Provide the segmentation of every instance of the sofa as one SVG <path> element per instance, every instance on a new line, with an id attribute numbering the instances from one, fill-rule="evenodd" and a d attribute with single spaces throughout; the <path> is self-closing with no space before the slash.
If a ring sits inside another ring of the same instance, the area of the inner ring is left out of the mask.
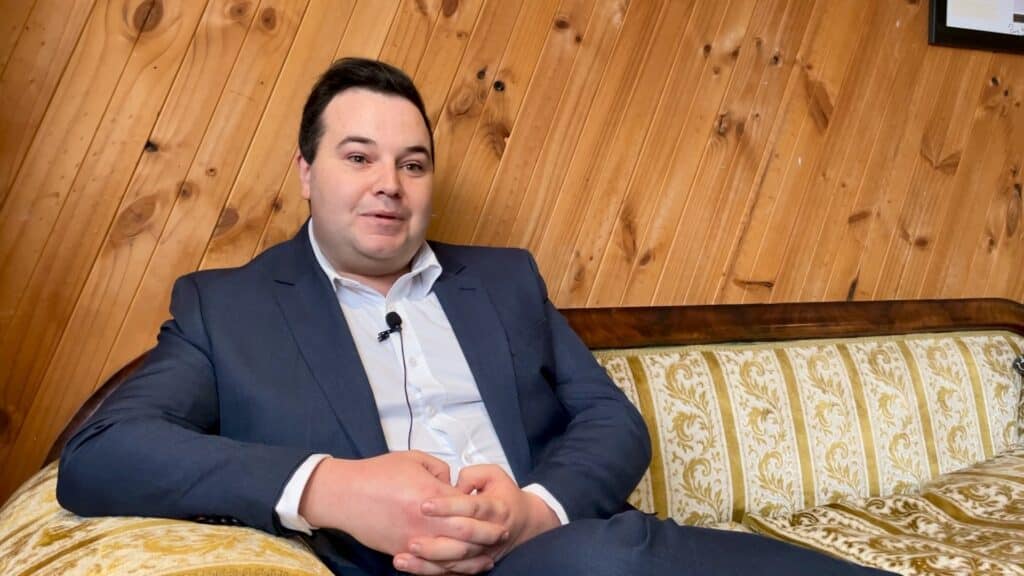
<path id="1" fill-rule="evenodd" d="M 907 575 L 1024 574 L 1024 305 L 1004 300 L 948 300 L 592 309 L 566 310 L 567 318 L 617 384 L 640 409 L 648 424 L 654 449 L 651 466 L 629 500 L 637 508 L 680 523 L 759 533 L 857 562 Z M 165 574 L 308 575 L 329 573 L 299 540 L 274 537 L 249 528 L 153 518 L 79 518 L 58 507 L 54 495 L 57 471 L 52 461 L 17 491 L 0 510 L 0 574 Z M 50 452 L 54 460 L 67 437 L 141 360 L 112 377 L 82 409 Z"/>

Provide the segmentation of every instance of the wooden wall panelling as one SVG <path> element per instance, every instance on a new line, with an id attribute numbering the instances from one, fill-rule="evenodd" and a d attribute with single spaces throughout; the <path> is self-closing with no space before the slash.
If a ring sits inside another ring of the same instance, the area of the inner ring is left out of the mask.
<path id="1" fill-rule="evenodd" d="M 947 293 L 958 296 L 968 273 L 976 240 L 981 238 L 983 229 L 974 224 L 983 224 L 992 189 L 983 185 L 992 175 L 985 173 L 998 171 L 1002 165 L 1002 158 L 997 158 L 1005 149 L 1005 144 L 1001 142 L 1006 135 L 999 130 L 1002 123 L 999 104 L 1003 96 L 1002 80 L 998 75 L 1003 68 L 1003 58 L 993 58 L 985 71 L 970 117 L 971 125 L 963 154 L 960 159 L 953 187 L 954 193 L 939 226 L 942 232 L 932 244 L 932 254 L 922 282 L 922 293 L 938 298 Z M 996 186 L 996 180 L 991 180 L 992 186 Z"/>
<path id="2" fill-rule="evenodd" d="M 36 0 L 0 0 L 0 41 L 0 71 L 4 70 L 19 40 Z"/>
<path id="3" fill-rule="evenodd" d="M 13 413 L 13 424 L 7 431 L 7 440 L 0 449 L 0 460 L 5 460 L 12 446 L 10 442 L 18 432 L 38 389 L 123 194 L 176 71 L 181 63 L 204 8 L 204 2 L 185 5 L 169 5 L 159 12 L 150 11 L 133 22 L 141 31 L 71 188 L 54 227 L 59 232 L 49 237 L 30 278 L 0 347 L 0 383 L 8 399 L 15 391 L 19 400 L 6 404 L 5 410 Z M 13 487 L 0 485 L 0 492 Z"/>
<path id="4" fill-rule="evenodd" d="M 463 59 L 449 89 L 440 115 L 435 126 L 435 164 L 433 180 L 433 214 L 428 236 L 437 240 L 437 225 L 441 222 L 438 216 L 445 214 L 449 198 L 453 193 L 454 182 L 486 102 L 490 95 L 498 69 L 498 64 L 510 37 L 522 5 L 522 0 L 503 0 L 487 2 L 478 18 Z M 430 101 L 439 101 L 439 95 L 430 95 Z"/>
<path id="5" fill-rule="evenodd" d="M 123 14 L 133 15 L 143 5 L 141 0 L 108 0 L 99 4 L 93 12 L 36 134 L 9 194 L 0 210 L 0 298 L 0 339 L 4 336 L 65 200 L 133 49 L 139 32 L 135 22 L 123 20 Z M 144 11 L 140 14 L 144 21 L 148 12 Z"/>
<path id="6" fill-rule="evenodd" d="M 415 77 L 420 62 L 424 55 L 424 51 L 432 34 L 434 24 L 441 14 L 442 4 L 451 6 L 452 0 L 405 0 L 400 5 L 380 54 L 380 59 L 399 67 L 411 77 Z"/>
<path id="7" fill-rule="evenodd" d="M 660 198 L 657 209 L 653 213 L 637 251 L 638 255 L 626 281 L 622 283 L 620 303 L 624 305 L 646 305 L 652 302 L 662 276 L 675 266 L 668 258 L 679 231 L 690 225 L 681 221 L 684 211 L 694 199 L 694 181 L 707 155 L 717 155 L 722 151 L 717 135 L 716 121 L 726 93 L 732 83 L 738 58 L 734 56 L 746 33 L 754 8 L 754 1 L 746 0 L 729 2 L 715 32 L 701 38 L 700 57 L 707 60 L 699 78 L 694 85 L 695 99 L 658 192 Z"/>
<path id="8" fill-rule="evenodd" d="M 730 116 L 739 140 L 737 150 L 723 180 L 714 224 L 697 250 L 698 254 L 684 302 L 713 302 L 727 275 L 735 248 L 754 201 L 761 192 L 759 183 L 770 160 L 774 134 L 772 128 L 777 121 L 792 74 L 800 68 L 798 56 L 814 8 L 814 4 L 800 0 L 792 0 L 787 3 L 778 2 L 772 13 L 777 15 L 778 24 L 772 24 L 773 18 L 766 18 L 768 25 L 763 34 L 754 26 L 741 49 L 757 50 L 757 38 L 769 38 L 768 48 L 754 57 L 755 67 L 747 78 L 740 104 L 730 107 Z M 766 32 L 778 29 L 776 37 Z"/>
<path id="9" fill-rule="evenodd" d="M 887 188 L 900 186 L 892 177 L 911 169 L 919 153 L 923 127 L 934 105 L 936 95 L 916 82 L 921 66 L 930 66 L 935 74 L 941 61 L 934 58 L 924 61 L 918 56 L 896 62 L 906 51 L 894 35 L 903 28 L 894 27 L 893 22 L 902 22 L 898 11 L 906 8 L 892 6 L 893 11 L 876 20 L 868 36 L 869 46 L 885 46 L 884 56 L 872 55 L 872 62 L 857 60 L 853 77 L 864 79 L 851 81 L 850 96 L 870 101 L 870 107 L 856 113 L 871 124 L 877 116 L 882 124 L 870 144 L 866 137 L 858 142 L 869 151 L 863 174 L 839 180 L 840 190 L 845 191 L 843 210 L 833 210 L 833 215 L 821 233 L 813 255 L 811 268 L 821 272 L 806 277 L 800 293 L 792 295 L 834 300 L 862 298 L 872 290 L 870 272 L 862 272 L 863 259 L 869 246 L 877 243 L 879 222 Z M 841 97 L 839 114 L 855 116 L 845 110 L 849 101 Z M 900 94 L 883 100 L 875 94 L 885 95 Z M 909 36 L 904 36 L 905 41 L 913 41 L 912 28 Z M 876 70 L 865 74 L 865 66 Z M 866 133 L 868 128 L 852 132 Z"/>
<path id="10" fill-rule="evenodd" d="M 256 131 L 251 140 L 239 173 L 236 177 L 199 267 L 203 269 L 241 266 L 252 258 L 271 214 L 279 208 L 278 193 L 293 164 L 297 146 L 298 123 L 306 97 L 318 77 L 334 59 L 340 39 L 337 29 L 344 29 L 354 7 L 354 0 L 310 0 L 282 69 L 275 83 Z"/>
<path id="11" fill-rule="evenodd" d="M 557 195 L 549 214 L 544 214 L 543 231 L 539 244 L 530 246 L 543 275 L 550 284 L 549 291 L 555 301 L 575 242 L 579 226 L 585 216 L 589 200 L 598 190 L 592 185 L 592 181 L 612 157 L 612 147 L 608 146 L 626 116 L 626 108 L 637 85 L 649 46 L 653 43 L 660 19 L 668 7 L 666 2 L 632 2 L 626 12 L 626 18 L 586 118 L 585 124 L 566 167 L 557 172 L 546 172 L 543 176 L 558 175 L 558 180 L 543 182 L 531 181 L 531 185 L 544 184 L 543 192 Z M 638 119 L 639 129 L 646 129 L 646 120 Z M 565 109 L 562 113 L 576 113 Z"/>
<path id="12" fill-rule="evenodd" d="M 917 9 L 913 14 L 896 14 L 896 46 L 886 57 L 898 66 L 890 83 L 876 87 L 871 93 L 868 107 L 863 110 L 858 133 L 871 141 L 873 146 L 851 146 L 837 173 L 826 167 L 834 181 L 830 184 L 835 195 L 836 185 L 864 180 L 869 171 L 878 170 L 882 179 L 875 190 L 876 203 L 872 211 L 875 215 L 870 223 L 866 242 L 862 247 L 856 288 L 852 288 L 852 278 L 828 288 L 843 291 L 837 298 L 864 298 L 877 290 L 879 278 L 887 273 L 883 269 L 885 257 L 897 235 L 905 242 L 902 208 L 915 183 L 914 168 L 921 165 L 920 147 L 928 117 L 934 113 L 943 75 L 948 67 L 948 55 L 940 51 L 927 51 L 915 38 L 926 31 L 927 9 L 908 5 L 908 9 Z M 849 195 L 839 194 L 838 203 L 840 210 L 824 215 L 822 231 L 819 236 L 819 254 L 828 255 L 825 251 L 837 234 L 844 212 L 849 213 Z M 815 273 L 815 268 L 810 267 L 802 283 L 804 290 L 820 290 L 826 273 Z M 873 163 L 874 158 L 885 160 L 895 157 L 892 161 L 877 169 Z M 907 102 L 915 102 L 908 114 Z M 793 292 L 793 297 L 799 299 L 801 292 Z M 909 115 L 917 115 L 915 120 L 908 121 Z"/>
<path id="13" fill-rule="evenodd" d="M 949 64 L 941 81 L 935 109 L 927 122 L 920 146 L 920 154 L 907 201 L 904 205 L 900 233 L 890 241 L 890 248 L 874 294 L 885 296 L 878 299 L 915 298 L 920 289 L 936 237 L 942 233 L 938 226 L 952 198 L 957 192 L 953 185 L 972 122 L 970 114 L 977 100 L 991 56 L 982 52 L 948 50 Z M 929 51 L 930 55 L 939 51 Z"/>
<path id="14" fill-rule="evenodd" d="M 377 58 L 382 48 L 393 20 L 397 12 L 399 0 L 358 0 L 352 12 L 335 54 L 335 59 L 347 56 Z M 292 162 L 275 199 L 275 209 L 271 213 L 255 251 L 260 252 L 293 236 L 309 215 L 308 203 L 301 197 L 301 190 L 296 165 Z M 298 118 L 293 118 L 293 123 L 297 134 Z"/>
<path id="15" fill-rule="evenodd" d="M 17 44 L 0 77 L 0 207 L 4 203 L 17 172 L 37 130 L 53 94 L 77 43 L 93 6 L 93 2 L 82 0 L 69 4 L 64 0 L 40 0 L 34 6 Z"/>
<path id="16" fill-rule="evenodd" d="M 776 119 L 777 134 L 770 138 L 757 194 L 748 221 L 740 232 L 732 262 L 713 301 L 722 303 L 766 302 L 770 298 L 792 230 L 800 224 L 797 214 L 812 169 L 818 162 L 834 114 L 835 104 L 845 85 L 845 80 L 862 36 L 869 7 L 860 0 L 848 0 L 839 2 L 816 2 L 808 37 L 797 56 L 798 65 L 792 69 L 789 88 L 782 97 L 783 107 Z"/>
<path id="17" fill-rule="evenodd" d="M 557 250 L 551 291 L 564 306 L 585 306 L 596 277 L 603 253 L 611 237 L 625 197 L 644 155 L 652 150 L 669 146 L 676 136 L 665 131 L 665 124 L 658 124 L 659 113 L 677 94 L 666 88 L 684 67 L 680 65 L 681 53 L 682 39 L 692 20 L 694 4 L 669 1 L 663 9 L 645 52 L 644 61 L 629 99 L 622 110 L 623 115 L 611 138 L 620 144 L 615 154 L 603 158 L 598 154 L 591 165 L 581 162 L 574 165 L 594 173 L 571 171 L 563 186 L 579 186 L 582 193 L 578 206 L 561 203 L 574 234 L 564 234 L 561 227 L 548 229 L 569 242 L 564 250 Z"/>
<path id="18" fill-rule="evenodd" d="M 712 100 L 716 99 L 715 95 L 704 91 L 703 77 L 709 67 L 716 37 L 726 8 L 726 2 L 705 2 L 696 5 L 681 35 L 672 70 L 665 85 L 663 97 L 652 121 L 655 132 L 648 138 L 628 185 L 622 204 L 616 216 L 587 300 L 588 306 L 615 306 L 619 304 L 631 269 L 641 258 L 648 262 L 642 243 L 656 211 L 672 201 L 665 198 L 664 181 L 691 120 L 698 98 Z"/>
<path id="19" fill-rule="evenodd" d="M 654 302 L 686 297 L 703 242 L 717 222 L 724 188 L 737 153 L 748 154 L 743 136 L 761 74 L 767 65 L 782 66 L 784 56 L 791 61 L 795 53 L 782 55 L 778 30 L 767 30 L 768 20 L 780 22 L 785 10 L 785 2 L 777 4 L 774 0 L 760 0 L 756 2 L 731 3 L 726 25 L 731 27 L 733 42 L 729 47 L 729 57 L 735 56 L 735 65 L 729 68 L 728 85 L 712 119 L 712 128 L 691 181 L 686 185 L 690 193 L 676 221 L 671 243 L 667 246 L 666 264 L 661 271 L 653 296 Z M 745 37 L 762 39 L 762 49 L 742 49 Z"/>
<path id="20" fill-rule="evenodd" d="M 554 29 L 548 37 L 533 76 L 495 172 L 488 183 L 484 202 L 474 227 L 470 243 L 502 246 L 516 216 L 545 137 L 550 130 L 557 108 L 551 103 L 558 102 L 564 92 L 584 40 L 591 16 L 595 11 L 595 0 L 566 0 L 559 8 L 553 24 Z"/>
<path id="21" fill-rule="evenodd" d="M 510 135 L 517 122 L 521 105 L 538 65 L 542 50 L 556 25 L 555 16 L 560 0 L 532 0 L 521 9 L 505 50 L 498 62 L 493 88 L 486 100 L 475 129 L 471 137 L 448 196 L 447 209 L 435 230 L 438 238 L 457 243 L 467 243 L 471 240 L 496 171 L 505 153 Z"/>
<path id="22" fill-rule="evenodd" d="M 994 66 L 991 76 L 998 79 L 997 86 L 988 85 L 996 90 L 993 96 L 985 100 L 985 106 L 992 114 L 995 124 L 990 133 L 989 156 L 973 167 L 981 170 L 981 176 L 975 183 L 975 196 L 988 206 L 986 217 L 980 219 L 976 235 L 967 235 L 962 245 L 974 247 L 973 257 L 956 291 L 950 290 L 957 298 L 983 290 L 995 263 L 1001 230 L 1005 228 L 1005 218 L 1002 213 L 1003 209 L 1004 191 L 1010 179 L 1016 179 L 1020 176 L 1012 174 L 1018 159 L 1024 151 L 1024 128 L 1015 125 L 1012 120 L 1019 110 L 1024 82 L 1024 62 L 1020 58 L 997 55 L 992 60 Z M 1018 261 L 1009 265 L 1020 267 L 1022 263 Z"/>
<path id="23" fill-rule="evenodd" d="M 149 265 L 105 364 L 103 374 L 112 374 L 155 342 L 155 329 L 167 316 L 171 286 L 177 277 L 196 269 L 218 221 L 218 217 L 238 173 L 295 35 L 307 4 L 306 0 L 264 0 L 256 10 L 253 21 L 199 147 L 181 186 L 184 191 L 179 194 L 164 226 Z"/>
<path id="24" fill-rule="evenodd" d="M 758 274 L 771 274 L 775 279 L 768 301 L 785 301 L 797 298 L 811 270 L 821 276 L 827 274 L 835 260 L 854 259 L 859 252 L 860 245 L 848 244 L 842 252 L 837 246 L 846 227 L 857 224 L 856 218 L 850 218 L 847 195 L 835 203 L 836 196 L 847 194 L 845 190 L 855 190 L 863 175 L 862 154 L 873 149 L 882 115 L 889 98 L 891 86 L 901 60 L 899 46 L 900 28 L 893 25 L 909 9 L 893 2 L 874 5 L 874 11 L 868 18 L 855 55 L 842 84 L 843 90 L 836 97 L 831 118 L 827 121 L 827 131 L 820 150 L 797 159 L 807 166 L 794 192 L 801 196 L 791 234 L 783 240 L 776 239 L 763 248 L 775 270 L 763 270 Z M 820 100 L 812 101 L 812 114 L 823 105 Z M 848 163 L 852 149 L 857 162 Z M 773 250 L 781 252 L 780 256 L 772 257 Z M 820 282 L 818 275 L 812 281 Z"/>
<path id="25" fill-rule="evenodd" d="M 514 214 L 503 215 L 503 225 L 492 226 L 498 231 L 490 242 L 500 245 L 504 244 L 536 249 L 557 196 L 557 185 L 564 176 L 611 56 L 628 9 L 619 0 L 600 0 L 582 37 L 580 50 L 572 65 L 569 77 L 558 101 L 548 130 L 535 135 L 525 134 L 519 136 L 513 130 L 513 139 L 522 138 L 543 141 L 541 146 L 513 146 L 504 164 L 510 167 L 507 171 L 499 167 L 499 178 L 494 181 L 498 187 L 490 196 L 497 197 L 506 194 L 520 195 L 521 199 Z M 512 173 L 513 166 L 521 166 L 525 171 L 520 174 Z"/>
<path id="26" fill-rule="evenodd" d="M 1018 144 L 1015 154 L 1008 154 L 1002 172 L 1002 179 L 999 184 L 994 225 L 999 231 L 994 260 L 984 288 L 985 293 L 1005 294 L 1018 297 L 1019 291 L 1014 284 L 1019 281 L 1024 260 L 1024 208 L 1022 201 L 1024 186 L 1024 154 Z M 1008 103 L 1006 120 L 1013 133 L 1010 142 L 1018 143 L 1023 139 L 1022 128 L 1024 122 L 1024 65 L 1018 60 L 1012 77 L 1004 77 L 1002 82 L 1012 97 L 1012 104 Z"/>
<path id="27" fill-rule="evenodd" d="M 163 227 L 232 66 L 254 12 L 247 3 L 236 0 L 214 0 L 209 4 L 177 73 L 168 72 L 173 82 L 125 193 L 64 330 L 8 458 L 11 477 L 20 477 L 33 471 L 43 461 L 37 445 L 52 440 L 78 406 L 107 375 L 102 373 L 106 358 L 145 271 Z"/>
<path id="28" fill-rule="evenodd" d="M 424 55 L 414 77 L 414 81 L 422 96 L 431 126 L 436 126 L 450 87 L 462 61 L 485 0 L 471 2 L 445 2 L 424 51 Z"/>

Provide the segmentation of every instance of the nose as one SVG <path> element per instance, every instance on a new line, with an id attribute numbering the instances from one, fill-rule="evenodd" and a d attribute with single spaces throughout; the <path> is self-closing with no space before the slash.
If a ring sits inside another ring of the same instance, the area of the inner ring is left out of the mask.
<path id="1" fill-rule="evenodd" d="M 385 165 L 381 167 L 377 184 L 377 192 L 392 197 L 396 197 L 402 194 L 402 186 L 398 167 Z"/>

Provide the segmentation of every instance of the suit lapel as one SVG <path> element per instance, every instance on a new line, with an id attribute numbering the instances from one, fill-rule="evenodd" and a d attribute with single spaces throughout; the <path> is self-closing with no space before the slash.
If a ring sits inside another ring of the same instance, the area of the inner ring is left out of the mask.
<path id="1" fill-rule="evenodd" d="M 465 273 L 462 265 L 442 256 L 442 250 L 436 250 L 445 271 L 435 284 L 434 289 L 452 327 L 475 380 L 500 442 L 516 478 L 524 478 L 530 468 L 530 456 L 520 412 L 513 362 L 504 326 L 487 293 L 477 278 Z"/>
<path id="2" fill-rule="evenodd" d="M 305 225 L 271 266 L 274 279 L 274 295 L 286 319 L 301 353 L 342 426 L 351 439 L 360 457 L 370 457 L 388 452 L 374 398 L 363 366 L 330 282 L 322 272 L 312 253 Z"/>

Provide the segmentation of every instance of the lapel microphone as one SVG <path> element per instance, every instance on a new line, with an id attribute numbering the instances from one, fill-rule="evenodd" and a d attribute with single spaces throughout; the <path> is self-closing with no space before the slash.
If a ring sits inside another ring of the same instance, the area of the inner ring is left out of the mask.
<path id="1" fill-rule="evenodd" d="M 388 329 L 377 334 L 378 342 L 383 342 L 389 338 L 392 333 L 398 333 L 399 337 L 403 374 L 403 388 L 409 416 L 409 423 L 407 437 L 407 450 L 411 450 L 411 440 L 413 425 L 413 413 L 409 397 L 408 384 L 408 375 L 405 362 L 404 343 L 401 333 L 402 318 L 397 312 L 391 311 L 386 314 L 385 319 Z"/>
<path id="2" fill-rule="evenodd" d="M 391 311 L 386 314 L 385 319 L 388 329 L 378 333 L 377 337 L 379 342 L 383 342 L 389 338 L 392 333 L 401 333 L 402 318 L 397 312 Z"/>

